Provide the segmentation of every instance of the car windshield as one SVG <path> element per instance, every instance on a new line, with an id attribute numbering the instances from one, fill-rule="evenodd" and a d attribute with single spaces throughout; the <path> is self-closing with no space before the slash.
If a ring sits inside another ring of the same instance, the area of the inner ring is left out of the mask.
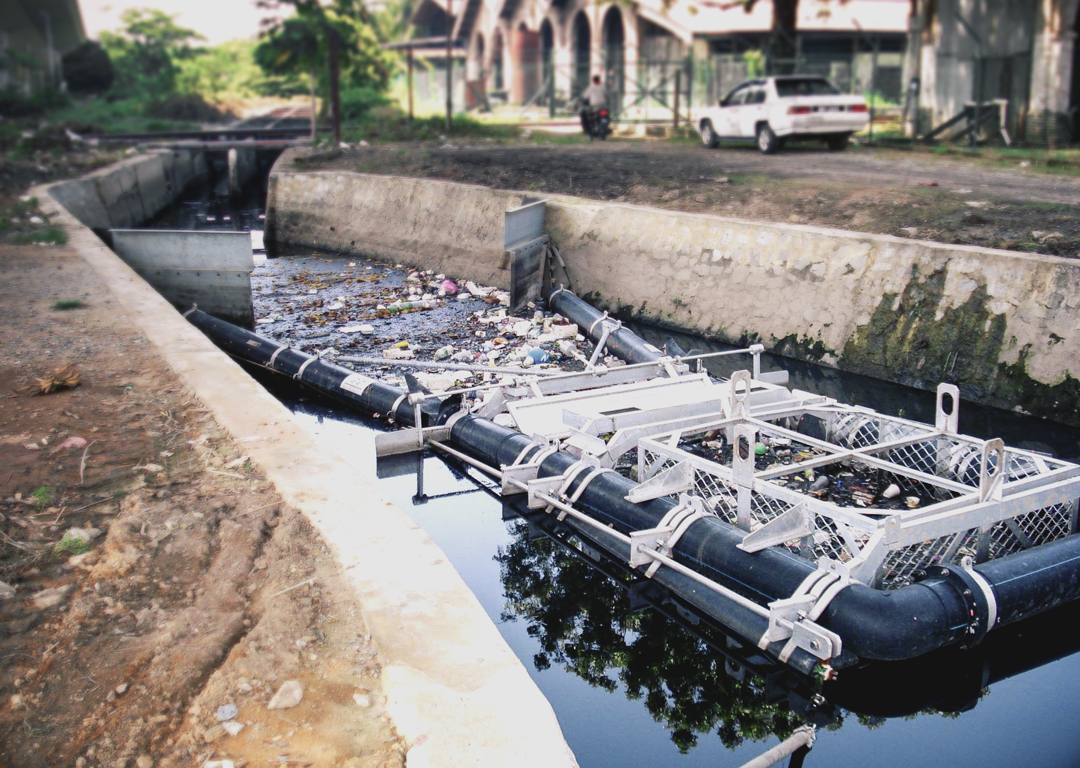
<path id="1" fill-rule="evenodd" d="M 824 78 L 790 78 L 788 79 L 779 79 L 775 81 L 776 90 L 779 97 L 806 96 L 831 95 L 838 95 L 842 92 Z"/>

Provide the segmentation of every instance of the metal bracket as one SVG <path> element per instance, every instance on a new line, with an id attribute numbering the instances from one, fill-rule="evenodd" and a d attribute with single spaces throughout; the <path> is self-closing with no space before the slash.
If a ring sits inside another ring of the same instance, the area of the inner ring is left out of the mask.
<path id="1" fill-rule="evenodd" d="M 695 522 L 709 515 L 705 510 L 701 498 L 683 493 L 678 505 L 670 510 L 655 528 L 630 533 L 630 557 L 629 564 L 634 568 L 651 563 L 645 573 L 646 578 L 651 578 L 662 564 L 653 557 L 654 552 L 668 556 L 689 527 Z"/>
<path id="2" fill-rule="evenodd" d="M 683 461 L 662 471 L 631 489 L 625 498 L 629 501 L 636 504 L 674 494 L 688 491 L 693 488 L 694 472 L 692 465 L 687 461 Z"/>
<path id="3" fill-rule="evenodd" d="M 979 497 L 980 502 L 995 501 L 1001 501 L 1003 497 L 1003 487 L 1006 465 L 1006 455 L 1003 440 L 999 438 L 995 438 L 986 442 L 982 449 Z M 992 468 L 991 463 L 992 457 L 994 459 Z"/>
<path id="4" fill-rule="evenodd" d="M 527 484 L 536 479 L 539 468 L 542 462 L 557 451 L 557 447 L 553 446 L 542 448 L 534 454 L 530 461 L 526 463 L 521 463 L 529 449 L 539 447 L 534 443 L 530 443 L 519 454 L 512 464 L 501 467 L 501 492 L 505 495 L 511 495 L 526 492 L 520 484 Z"/>
<path id="5" fill-rule="evenodd" d="M 750 396 L 752 384 L 752 377 L 750 371 L 741 370 L 733 373 L 730 379 L 731 408 L 730 417 L 735 418 L 746 418 L 747 402 Z"/>
<path id="6" fill-rule="evenodd" d="M 939 383 L 937 391 L 935 426 L 937 430 L 950 434 L 956 434 L 958 430 L 960 391 L 956 385 L 945 383 Z M 946 410 L 944 402 L 947 395 L 951 401 L 951 407 Z"/>
<path id="7" fill-rule="evenodd" d="M 778 658 L 785 663 L 794 651 L 800 648 L 821 660 L 828 660 L 840 655 L 842 648 L 842 642 L 839 635 L 818 625 L 808 617 L 814 603 L 814 597 L 810 594 L 769 602 L 769 627 L 758 643 L 758 647 L 764 650 L 773 643 L 788 639 Z"/>
<path id="8" fill-rule="evenodd" d="M 752 553 L 799 538 L 811 535 L 815 529 L 814 522 L 815 514 L 810 511 L 805 502 L 801 502 L 772 520 L 754 532 L 747 534 L 737 548 L 743 551 Z"/>

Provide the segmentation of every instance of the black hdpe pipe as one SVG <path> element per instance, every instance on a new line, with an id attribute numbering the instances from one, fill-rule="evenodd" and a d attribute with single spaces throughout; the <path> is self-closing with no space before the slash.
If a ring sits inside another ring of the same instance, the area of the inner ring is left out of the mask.
<path id="1" fill-rule="evenodd" d="M 989 629 L 990 607 L 977 582 L 961 569 L 947 565 L 919 583 L 885 593 L 855 582 L 837 594 L 818 621 L 842 637 L 847 651 L 867 660 L 906 660 L 961 641 L 979 641 Z M 690 525 L 671 554 L 676 560 L 759 604 L 790 596 L 816 566 L 775 547 L 752 554 L 736 549 L 745 534 L 717 518 L 709 517 Z M 194 310 L 186 316 L 230 354 L 298 380 L 338 400 L 373 414 L 392 414 L 404 424 L 413 424 L 413 413 L 403 391 L 286 347 Z M 996 597 L 997 625 L 1009 623 L 1080 597 L 1080 536 L 1075 536 L 980 565 L 975 569 L 988 582 Z M 653 528 L 674 505 L 663 498 L 635 505 L 625 498 L 635 483 L 612 472 L 595 477 L 578 499 L 577 506 L 622 533 Z M 525 461 L 542 448 L 524 435 L 468 413 L 453 420 L 450 439 L 457 447 L 495 468 Z M 693 605 L 723 621 L 745 638 L 761 637 L 763 617 L 672 570 L 661 568 L 653 577 Z M 617 557 L 629 559 L 626 544 L 569 518 L 564 521 Z M 577 459 L 566 452 L 556 452 L 542 462 L 537 477 L 561 476 Z M 809 672 L 817 662 L 808 654 L 798 653 L 788 663 Z M 438 420 L 438 403 L 425 400 L 425 422 Z M 340 386 L 348 377 L 359 377 L 361 384 L 354 393 Z M 578 478 L 567 492 L 573 494 L 582 481 Z"/>
<path id="2" fill-rule="evenodd" d="M 320 358 L 299 351 L 223 321 L 197 309 L 191 309 L 183 315 L 222 349 L 234 357 L 289 377 L 342 403 L 370 415 L 389 417 L 404 425 L 415 426 L 414 408 L 402 390 L 354 372 Z M 438 417 L 440 404 L 436 400 L 428 399 L 421 405 L 421 419 L 424 426 L 432 425 Z"/>
<path id="3" fill-rule="evenodd" d="M 928 579 L 888 593 L 855 583 L 838 594 L 821 617 L 821 623 L 841 635 L 847 648 L 865 659 L 898 660 L 913 658 L 960 641 L 978 643 L 990 629 L 991 606 L 979 583 L 960 567 L 936 567 Z M 675 549 L 675 558 L 762 604 L 791 594 L 815 566 L 782 550 L 770 549 L 751 555 L 736 549 L 744 533 L 714 517 L 693 524 Z M 1080 536 L 1073 536 L 978 565 L 974 570 L 990 585 L 995 604 L 994 626 L 1006 625 L 1080 598 Z M 671 503 L 659 501 L 635 506 L 623 499 L 627 491 L 616 489 L 601 507 L 589 510 L 602 519 L 617 515 L 628 523 L 624 530 L 640 530 L 654 526 Z M 590 338 L 599 337 L 598 321 L 603 315 L 566 289 L 559 288 L 549 296 L 549 306 L 580 326 L 598 329 Z M 617 348 L 608 342 L 609 350 L 630 364 L 655 359 L 656 352 L 630 330 L 619 329 Z M 593 482 L 599 489 L 619 479 L 608 473 Z M 581 499 L 589 504 L 591 485 Z M 546 462 L 541 475 L 547 475 Z M 659 503 L 663 508 L 649 509 Z"/>
<path id="4" fill-rule="evenodd" d="M 581 333 L 594 343 L 598 342 L 603 333 L 602 321 L 606 316 L 565 288 L 559 288 L 552 291 L 548 298 L 549 308 L 577 324 Z M 628 363 L 638 363 L 655 362 L 665 354 L 629 330 L 621 328 L 610 333 L 606 342 L 606 351 Z"/>
<path id="5" fill-rule="evenodd" d="M 818 622 L 841 636 L 846 650 L 863 659 L 894 660 L 912 658 L 968 638 L 979 609 L 987 613 L 985 601 L 980 605 L 969 584 L 951 570 L 901 589 L 884 592 L 856 583 L 838 593 Z M 784 550 L 770 549 L 748 554 L 737 548 L 745 533 L 717 518 L 709 516 L 689 526 L 671 554 L 679 562 L 761 605 L 791 596 L 807 576 L 816 570 L 815 565 Z M 625 500 L 635 483 L 612 472 L 595 477 L 574 505 L 622 533 L 653 528 L 675 504 L 665 498 L 636 504 Z M 487 464 L 499 466 L 527 460 L 541 448 L 521 433 L 468 414 L 453 421 L 451 440 Z M 718 600 L 730 605 L 733 602 L 693 582 L 693 593 L 680 595 L 712 616 Z M 537 477 L 561 476 L 577 458 L 560 451 L 543 460 Z M 764 620 L 758 614 L 740 607 L 746 614 L 745 627 L 731 626 L 746 637 L 759 637 L 764 631 L 744 631 Z M 618 557 L 629 559 L 626 545 L 612 539 L 597 542 Z M 590 539 L 598 536 L 590 526 L 580 532 Z M 662 568 L 654 575 L 654 582 L 672 571 Z M 566 495 L 573 495 L 581 481 L 574 481 Z M 719 615 L 730 626 L 726 615 Z"/>

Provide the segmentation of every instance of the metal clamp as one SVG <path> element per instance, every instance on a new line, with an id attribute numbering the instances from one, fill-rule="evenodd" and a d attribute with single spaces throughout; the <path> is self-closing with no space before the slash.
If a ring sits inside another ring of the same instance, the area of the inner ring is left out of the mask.
<path id="1" fill-rule="evenodd" d="M 305 370 L 311 364 L 318 361 L 318 357 L 309 357 L 300 367 L 297 372 L 293 377 L 294 380 L 301 381 Z"/>
<path id="2" fill-rule="evenodd" d="M 274 351 L 266 367 L 272 368 L 273 367 L 277 357 L 280 353 L 289 349 L 290 349 L 290 345 L 281 345 Z"/>
<path id="3" fill-rule="evenodd" d="M 558 450 L 556 446 L 541 447 L 534 442 L 529 442 L 517 456 L 512 464 L 501 467 L 501 492 L 505 495 L 519 494 L 527 491 L 527 485 L 536 481 L 539 468 L 542 462 Z M 532 456 L 528 462 L 522 463 L 526 454 L 532 449 L 539 449 Z M 543 478 L 545 482 L 551 478 Z M 532 496 L 530 491 L 530 501 Z"/>
<path id="4" fill-rule="evenodd" d="M 630 566 L 635 568 L 648 563 L 649 567 L 644 575 L 651 579 L 662 563 L 653 555 L 657 554 L 668 556 L 689 527 L 696 521 L 711 515 L 705 511 L 702 501 L 699 497 L 687 494 L 681 494 L 679 504 L 674 507 L 664 516 L 656 527 L 630 533 Z"/>

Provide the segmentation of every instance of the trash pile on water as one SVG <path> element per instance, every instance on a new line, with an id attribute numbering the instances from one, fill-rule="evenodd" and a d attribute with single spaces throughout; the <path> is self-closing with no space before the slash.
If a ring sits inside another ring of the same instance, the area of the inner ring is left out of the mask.
<path id="1" fill-rule="evenodd" d="M 435 392 L 478 384 L 511 371 L 582 370 L 588 363 L 593 350 L 575 325 L 535 304 L 522 316 L 510 315 L 508 292 L 431 271 L 418 271 L 380 263 L 318 256 L 274 259 L 257 268 L 252 277 L 257 333 L 394 384 L 402 385 L 405 372 L 414 375 L 422 385 Z M 411 363 L 426 361 L 439 364 L 428 371 Z M 619 363 L 609 358 L 599 362 L 613 366 Z M 363 363 L 339 358 L 364 358 Z"/>
<path id="2" fill-rule="evenodd" d="M 793 468 L 791 472 L 770 478 L 767 482 L 843 507 L 852 507 L 886 511 L 917 508 L 923 504 L 929 489 L 922 484 L 852 459 L 846 458 L 804 469 Z M 773 436 L 761 434 L 754 447 L 754 472 L 769 472 L 828 456 L 827 451 L 785 436 Z M 688 452 L 727 467 L 732 467 L 734 447 L 721 432 L 709 432 L 700 440 L 681 445 Z"/>

